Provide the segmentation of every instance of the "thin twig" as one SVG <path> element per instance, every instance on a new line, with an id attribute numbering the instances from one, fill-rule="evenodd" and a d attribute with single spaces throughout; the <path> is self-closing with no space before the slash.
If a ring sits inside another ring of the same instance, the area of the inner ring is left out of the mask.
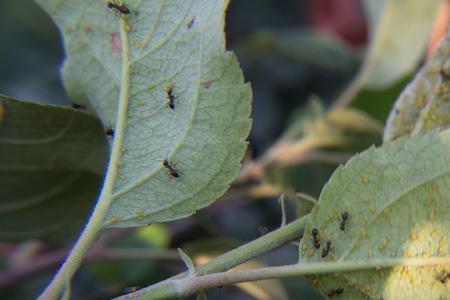
<path id="1" fill-rule="evenodd" d="M 139 291 L 135 293 L 116 298 L 114 300 L 129 300 L 144 299 L 149 300 L 172 299 L 186 297 L 208 288 L 244 282 L 286 277 L 291 277 L 312 274 L 323 274 L 363 270 L 379 268 L 391 268 L 397 266 L 415 266 L 448 265 L 450 262 L 450 257 L 436 257 L 432 258 L 385 258 L 357 261 L 320 262 L 316 263 L 302 263 L 291 265 L 243 270 L 210 274 L 201 276 L 190 276 L 180 279 L 175 279 L 159 283 L 153 286 Z"/>

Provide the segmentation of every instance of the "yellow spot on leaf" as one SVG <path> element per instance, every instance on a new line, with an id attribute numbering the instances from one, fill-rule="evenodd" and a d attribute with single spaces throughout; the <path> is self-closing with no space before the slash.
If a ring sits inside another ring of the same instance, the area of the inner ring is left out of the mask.
<path id="1" fill-rule="evenodd" d="M 364 176 L 361 178 L 361 182 L 366 185 L 369 183 L 369 179 L 368 176 Z"/>
<path id="2" fill-rule="evenodd" d="M 136 208 L 136 216 L 138 219 L 142 219 L 144 214 L 144 210 L 142 208 L 138 208 L 137 210 Z"/>
<path id="3" fill-rule="evenodd" d="M 428 215 L 428 219 L 429 221 L 433 221 L 435 216 L 435 211 L 431 211 Z"/>
<path id="4" fill-rule="evenodd" d="M 379 244 L 379 249 L 380 251 L 384 251 L 385 248 L 389 242 L 389 241 L 390 240 L 386 239 Z"/>
<path id="5" fill-rule="evenodd" d="M 437 182 L 433 181 L 432 184 L 432 188 L 433 190 L 437 190 L 438 189 L 438 185 Z"/>
<path id="6" fill-rule="evenodd" d="M 113 216 L 110 220 L 110 223 L 113 224 L 117 223 L 119 220 L 123 218 L 123 216 L 121 215 L 115 215 L 117 216 Z"/>

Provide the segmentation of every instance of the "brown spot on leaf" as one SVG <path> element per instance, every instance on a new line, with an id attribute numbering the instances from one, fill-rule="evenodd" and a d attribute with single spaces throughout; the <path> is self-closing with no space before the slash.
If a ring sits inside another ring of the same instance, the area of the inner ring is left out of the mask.
<path id="1" fill-rule="evenodd" d="M 205 89 L 209 89 L 211 87 L 212 83 L 212 81 L 205 81 L 203 85 Z"/>
<path id="2" fill-rule="evenodd" d="M 85 24 L 82 25 L 82 29 L 86 34 L 89 30 L 90 32 L 90 25 L 85 23 Z"/>
<path id="3" fill-rule="evenodd" d="M 188 30 L 191 29 L 195 22 L 195 17 L 192 17 L 189 22 L 187 26 Z"/>
<path id="4" fill-rule="evenodd" d="M 110 41 L 111 47 L 113 51 L 113 52 L 120 53 L 122 52 L 121 46 L 121 42 L 120 35 L 118 32 L 115 32 L 111 34 L 111 38 Z"/>

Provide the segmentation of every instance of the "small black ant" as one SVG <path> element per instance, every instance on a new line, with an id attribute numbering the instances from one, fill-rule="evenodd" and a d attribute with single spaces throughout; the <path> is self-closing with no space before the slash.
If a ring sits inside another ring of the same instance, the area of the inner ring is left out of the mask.
<path id="1" fill-rule="evenodd" d="M 167 160 L 164 160 L 163 162 L 163 166 L 167 169 L 168 173 L 168 175 L 174 178 L 176 178 L 180 177 L 179 173 L 175 168 L 173 164 Z"/>
<path id="2" fill-rule="evenodd" d="M 440 282 L 443 284 L 446 284 L 450 278 L 450 272 L 444 275 L 444 276 L 440 278 Z"/>
<path id="3" fill-rule="evenodd" d="M 341 295 L 344 291 L 344 289 L 342 288 L 336 288 L 338 289 L 333 290 L 326 295 L 329 297 L 333 297 Z"/>
<path id="4" fill-rule="evenodd" d="M 187 26 L 188 29 L 191 29 L 194 24 L 195 20 L 195 17 L 192 17 Z"/>
<path id="5" fill-rule="evenodd" d="M 113 137 L 115 133 L 115 131 L 113 127 L 114 126 L 108 126 L 105 131 L 106 135 L 109 136 Z"/>
<path id="6" fill-rule="evenodd" d="M 348 212 L 345 212 L 341 214 L 342 221 L 340 225 L 340 229 L 341 231 L 345 231 L 346 226 L 346 222 L 349 216 Z"/>
<path id="7" fill-rule="evenodd" d="M 167 105 L 166 103 L 167 108 L 169 108 L 173 110 L 175 107 L 175 102 L 174 104 L 175 96 L 173 92 L 173 84 L 171 83 L 167 83 L 166 85 L 167 101 Z"/>
<path id="8" fill-rule="evenodd" d="M 323 249 L 322 254 L 322 258 L 326 258 L 324 257 L 328 256 L 329 253 L 331 249 L 331 244 L 333 243 L 329 240 L 328 242 L 327 240 L 326 248 Z"/>
<path id="9" fill-rule="evenodd" d="M 107 6 L 109 9 L 113 9 L 114 10 L 122 16 L 123 15 L 130 14 L 130 9 L 119 0 L 110 0 L 112 1 L 108 1 Z"/>
<path id="10" fill-rule="evenodd" d="M 75 109 L 86 109 L 86 105 L 79 103 L 75 103 L 75 102 L 71 104 L 71 107 Z"/>
<path id="11" fill-rule="evenodd" d="M 312 235 L 314 240 L 314 246 L 317 250 L 318 249 L 320 248 L 320 244 L 318 236 L 319 234 L 319 232 L 317 228 L 313 228 L 311 232 Z"/>

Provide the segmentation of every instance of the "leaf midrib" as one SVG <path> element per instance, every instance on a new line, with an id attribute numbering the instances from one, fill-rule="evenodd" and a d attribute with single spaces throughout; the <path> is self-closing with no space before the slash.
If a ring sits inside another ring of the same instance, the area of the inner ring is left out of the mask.
<path id="1" fill-rule="evenodd" d="M 183 144 L 190 131 L 193 127 L 193 123 L 196 118 L 196 115 L 198 111 L 198 105 L 200 97 L 200 90 L 202 74 L 203 60 L 203 52 L 204 30 L 203 30 L 199 32 L 200 34 L 200 53 L 198 65 L 198 73 L 199 79 L 197 80 L 195 98 L 192 110 L 192 115 L 189 122 L 183 135 L 173 149 L 168 155 L 167 159 L 170 159 L 175 153 Z M 162 165 L 160 163 L 159 167 L 147 172 L 146 174 L 135 180 L 131 183 L 111 195 L 111 200 L 115 200 L 122 195 L 140 186 L 152 178 L 162 169 Z M 135 62 L 137 60 L 131 60 L 130 65 Z M 184 20 L 187 14 L 184 14 L 182 20 Z M 158 45 L 159 46 L 163 45 L 160 42 Z M 179 24 L 175 27 L 178 28 Z M 182 203 L 182 200 L 178 201 Z M 189 11 L 189 9 L 186 10 Z M 171 204 L 174 205 L 174 203 Z"/>

